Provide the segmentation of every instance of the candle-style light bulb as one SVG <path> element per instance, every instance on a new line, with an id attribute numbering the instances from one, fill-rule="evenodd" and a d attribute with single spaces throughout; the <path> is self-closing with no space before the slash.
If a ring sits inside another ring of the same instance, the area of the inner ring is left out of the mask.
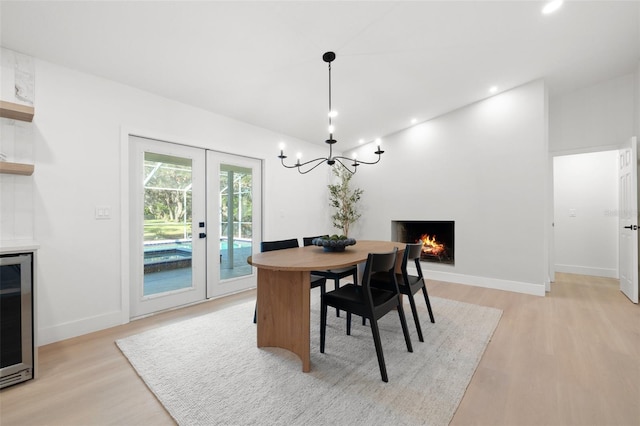
<path id="1" fill-rule="evenodd" d="M 300 160 L 302 156 L 303 155 L 299 152 L 296 154 L 297 162 L 297 163 L 295 164 L 300 165 Z"/>
<path id="2" fill-rule="evenodd" d="M 280 142 L 279 146 L 280 152 L 280 156 L 283 156 L 284 155 L 283 152 L 285 146 L 284 142 Z"/>
<path id="3" fill-rule="evenodd" d="M 380 138 L 377 138 L 375 141 L 377 145 L 377 151 L 375 151 L 375 155 L 376 154 L 380 156 L 380 155 L 385 152 L 381 150 L 381 142 L 382 142 Z"/>

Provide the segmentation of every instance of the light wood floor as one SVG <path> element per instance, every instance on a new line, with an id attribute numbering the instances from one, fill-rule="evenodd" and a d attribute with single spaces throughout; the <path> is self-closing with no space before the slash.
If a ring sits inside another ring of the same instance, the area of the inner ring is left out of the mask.
<path id="1" fill-rule="evenodd" d="M 461 285 L 429 281 L 430 295 L 501 308 L 504 313 L 451 424 L 458 425 L 640 425 L 640 307 L 629 302 L 619 290 L 616 280 L 559 273 L 550 293 L 545 298 Z M 0 391 L 0 422 L 1 426 L 22 425 L 166 425 L 174 422 L 144 384 L 114 344 L 114 340 L 149 329 L 211 312 L 255 297 L 255 291 L 245 293 L 161 314 L 95 333 L 40 347 L 40 375 L 38 379 Z"/>

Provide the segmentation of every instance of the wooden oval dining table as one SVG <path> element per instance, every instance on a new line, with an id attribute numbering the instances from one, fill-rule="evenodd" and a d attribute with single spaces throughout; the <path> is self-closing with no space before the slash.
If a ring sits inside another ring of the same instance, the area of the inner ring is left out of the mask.
<path id="1" fill-rule="evenodd" d="M 258 253 L 248 257 L 247 262 L 257 268 L 257 347 L 279 347 L 290 351 L 299 356 L 302 362 L 302 372 L 310 372 L 310 271 L 333 269 L 365 263 L 369 253 L 383 253 L 398 249 L 396 268 L 399 268 L 406 243 L 383 241 L 364 240 L 346 248 L 343 252 L 325 252 L 323 247 L 309 246 Z"/>

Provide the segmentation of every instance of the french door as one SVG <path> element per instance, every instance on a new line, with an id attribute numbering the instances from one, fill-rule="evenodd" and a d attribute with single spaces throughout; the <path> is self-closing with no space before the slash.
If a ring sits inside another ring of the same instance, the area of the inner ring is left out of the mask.
<path id="1" fill-rule="evenodd" d="M 130 250 L 132 259 L 130 270 L 130 317 L 137 317 L 256 286 L 256 278 L 252 268 L 245 261 L 254 249 L 253 235 L 260 235 L 261 177 L 261 161 L 171 143 L 131 136 L 130 141 L 131 176 L 130 181 Z"/>
<path id="2" fill-rule="evenodd" d="M 257 279 L 252 266 L 247 263 L 247 257 L 260 250 L 257 245 L 261 235 L 261 160 L 211 151 L 207 151 L 207 185 L 210 190 L 207 204 L 208 224 L 215 224 L 218 230 L 219 240 L 208 239 L 207 250 L 209 261 L 207 271 L 207 297 L 214 297 L 239 291 L 256 286 Z"/>

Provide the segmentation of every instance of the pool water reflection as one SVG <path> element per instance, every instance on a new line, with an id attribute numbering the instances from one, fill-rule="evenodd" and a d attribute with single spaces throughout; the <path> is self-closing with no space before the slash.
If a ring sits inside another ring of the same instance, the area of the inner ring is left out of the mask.
<path id="1" fill-rule="evenodd" d="M 192 248 L 190 240 L 180 241 L 149 242 L 144 245 L 144 296 L 148 296 L 188 288 L 192 286 L 191 273 L 191 256 Z M 233 244 L 233 251 L 229 253 L 227 239 L 220 239 L 220 281 L 240 276 L 244 276 L 252 273 L 252 267 L 246 263 L 246 259 L 252 253 L 252 244 L 250 240 L 235 240 Z"/>

